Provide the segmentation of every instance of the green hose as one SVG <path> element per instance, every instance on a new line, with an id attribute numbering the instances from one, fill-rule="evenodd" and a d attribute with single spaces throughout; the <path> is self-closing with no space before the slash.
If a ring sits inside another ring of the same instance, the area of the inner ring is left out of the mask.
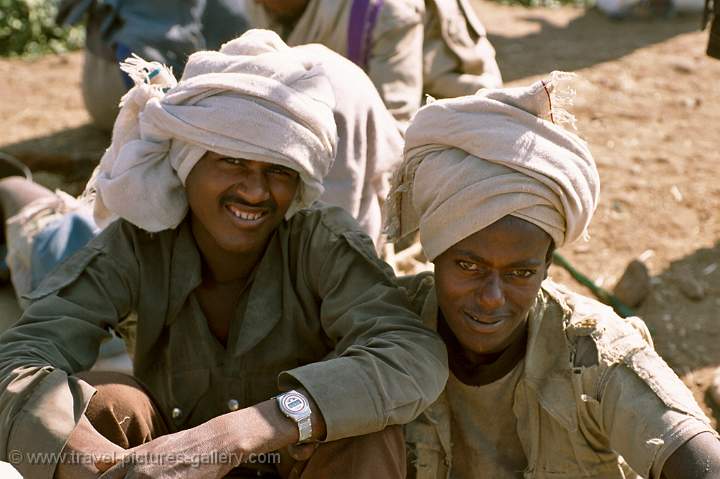
<path id="1" fill-rule="evenodd" d="M 567 259 L 555 251 L 553 254 L 553 263 L 568 271 L 573 278 L 583 285 L 590 289 L 595 296 L 602 302 L 611 306 L 617 314 L 624 318 L 630 316 L 636 315 L 633 310 L 622 302 L 614 295 L 606 290 L 597 285 L 590 279 L 572 266 Z"/>

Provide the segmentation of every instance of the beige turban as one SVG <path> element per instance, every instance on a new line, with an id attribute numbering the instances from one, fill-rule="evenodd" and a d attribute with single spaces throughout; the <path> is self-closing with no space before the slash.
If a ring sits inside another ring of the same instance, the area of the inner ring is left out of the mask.
<path id="1" fill-rule="evenodd" d="M 232 157 L 275 163 L 298 171 L 301 181 L 299 191 L 286 217 L 309 205 L 323 193 L 322 182 L 335 157 L 336 127 L 333 116 L 334 94 L 322 66 L 307 57 L 294 55 L 275 33 L 262 30 L 252 30 L 224 45 L 219 52 L 209 51 L 195 53 L 189 58 L 181 81 L 176 84 L 171 73 L 159 64 L 133 59 L 124 65 L 137 84 L 123 97 L 121 110 L 113 130 L 113 139 L 88 187 L 95 196 L 95 218 L 101 228 L 119 216 L 150 232 L 176 227 L 187 214 L 188 205 L 183 184 L 192 168 L 208 150 Z"/>
<path id="2" fill-rule="evenodd" d="M 475 95 L 432 102 L 418 111 L 407 131 L 403 163 L 396 174 L 388 202 L 388 236 L 399 240 L 418 229 L 425 255 L 432 260 L 455 244 L 507 215 L 515 216 L 538 226 L 548 233 L 558 247 L 576 240 L 585 233 L 597 204 L 599 193 L 599 176 L 592 156 L 584 141 L 555 123 L 560 118 L 572 117 L 558 106 L 557 84 L 569 75 L 556 72 L 549 79 L 524 88 L 490 89 L 481 90 Z"/>

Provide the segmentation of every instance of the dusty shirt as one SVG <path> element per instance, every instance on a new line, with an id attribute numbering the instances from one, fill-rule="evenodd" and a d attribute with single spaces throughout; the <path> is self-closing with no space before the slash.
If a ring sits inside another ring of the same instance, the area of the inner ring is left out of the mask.
<path id="1" fill-rule="evenodd" d="M 424 21 L 423 70 L 424 91 L 436 98 L 449 98 L 473 94 L 482 88 L 498 88 L 502 86 L 502 78 L 495 56 L 495 51 L 488 39 L 485 29 L 468 0 L 426 0 L 426 13 Z"/>
<path id="2" fill-rule="evenodd" d="M 247 2 L 246 6 L 249 23 L 254 28 L 270 29 L 276 32 L 291 46 L 313 43 L 319 43 L 346 57 L 352 57 L 349 51 L 350 37 L 353 44 L 360 43 L 363 51 L 358 63 L 366 72 L 378 90 L 384 102 L 403 130 L 412 115 L 421 105 L 422 88 L 423 0 L 310 0 L 302 15 L 294 24 L 287 28 L 269 15 L 263 6 L 254 2 Z M 351 26 L 351 14 L 355 3 L 367 4 L 359 32 Z"/>
<path id="3" fill-rule="evenodd" d="M 523 478 L 569 479 L 581 477 L 611 479 L 642 477 L 659 478 L 666 459 L 680 446 L 699 433 L 708 432 L 716 435 L 688 389 L 652 348 L 646 326 L 638 319 L 621 319 L 607 306 L 546 281 L 540 291 L 534 313 L 529 319 L 528 341 L 523 370 L 512 397 L 512 410 L 516 420 L 516 432 L 527 460 Z M 436 402 L 406 428 L 412 477 L 425 479 L 456 477 L 454 444 L 457 433 L 452 412 L 460 407 L 449 386 Z M 434 327 L 437 321 L 437 305 L 430 275 L 401 280 L 406 284 L 414 307 L 420 307 L 425 324 Z M 480 432 L 489 425 L 477 423 Z M 467 424 L 461 434 L 468 435 Z"/>
<path id="4" fill-rule="evenodd" d="M 520 477 L 528 464 L 517 431 L 517 420 L 512 410 L 514 392 L 523 371 L 522 360 L 507 374 L 498 380 L 489 384 L 478 386 L 466 385 L 450 373 L 446 389 L 451 416 L 453 466 L 451 472 L 451 479 L 504 479 Z"/>
<path id="5" fill-rule="evenodd" d="M 242 408 L 265 400 L 281 391 L 302 384 L 314 398 L 327 424 L 328 441 L 380 430 L 387 425 L 409 422 L 437 397 L 447 379 L 446 354 L 441 340 L 408 309 L 407 295 L 396 287 L 391 270 L 375 256 L 373 245 L 348 214 L 336 207 L 300 211 L 277 229 L 256 269 L 246 297 L 240 301 L 225 349 L 212 336 L 193 292 L 201 281 L 201 259 L 187 221 L 177 228 L 151 235 L 125 222 L 116 222 L 58 268 L 30 296 L 34 300 L 18 324 L 0 337 L 0 461 L 13 450 L 59 453 L 95 390 L 71 374 L 89 369 L 97 358 L 99 346 L 112 327 L 133 340 L 134 375 L 149 389 L 173 430 L 186 429 L 228 411 L 228 401 L 235 399 Z M 17 468 L 28 478 L 52 477 L 55 464 L 37 465 L 22 463 Z"/>

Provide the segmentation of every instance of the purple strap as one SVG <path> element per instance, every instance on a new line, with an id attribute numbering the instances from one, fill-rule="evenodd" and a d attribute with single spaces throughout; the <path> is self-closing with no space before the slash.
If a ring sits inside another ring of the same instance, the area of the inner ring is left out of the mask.
<path id="1" fill-rule="evenodd" d="M 351 8 L 348 32 L 348 58 L 366 71 L 371 44 L 373 30 L 384 2 L 384 0 L 354 0 Z"/>

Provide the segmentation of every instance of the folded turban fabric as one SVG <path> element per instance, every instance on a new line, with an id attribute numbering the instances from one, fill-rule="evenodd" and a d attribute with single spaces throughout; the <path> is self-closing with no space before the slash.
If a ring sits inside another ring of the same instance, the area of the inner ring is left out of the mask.
<path id="1" fill-rule="evenodd" d="M 558 105 L 565 97 L 558 94 L 558 83 L 565 82 L 569 75 L 555 71 L 548 79 L 523 88 L 483 89 L 475 95 L 431 102 L 417 112 L 407 131 L 403 162 L 396 174 L 387 204 L 387 232 L 390 239 L 401 239 L 418 230 L 425 255 L 432 260 L 455 244 L 510 214 L 534 224 L 549 234 L 558 248 L 584 235 L 597 205 L 599 194 L 599 176 L 590 151 L 582 139 L 555 123 L 560 120 L 572 120 L 572 116 Z"/>
<path id="2" fill-rule="evenodd" d="M 240 37 L 223 45 L 220 51 L 203 51 L 190 56 L 181 81 L 176 83 L 171 72 L 157 62 L 149 63 L 137 58 L 128 60 L 123 66 L 137 83 L 122 99 L 121 108 L 113 130 L 112 142 L 85 191 L 87 196 L 94 196 L 95 219 L 101 228 L 120 217 L 150 232 L 173 228 L 182 221 L 189 209 L 183 184 L 193 167 L 208 150 L 232 157 L 274 163 L 296 170 L 301 180 L 295 200 L 286 214 L 287 219 L 298 210 L 309 205 L 323 193 L 322 181 L 334 161 L 337 137 L 332 108 L 335 103 L 333 91 L 322 66 L 308 56 L 297 56 L 273 31 L 251 30 Z"/>

